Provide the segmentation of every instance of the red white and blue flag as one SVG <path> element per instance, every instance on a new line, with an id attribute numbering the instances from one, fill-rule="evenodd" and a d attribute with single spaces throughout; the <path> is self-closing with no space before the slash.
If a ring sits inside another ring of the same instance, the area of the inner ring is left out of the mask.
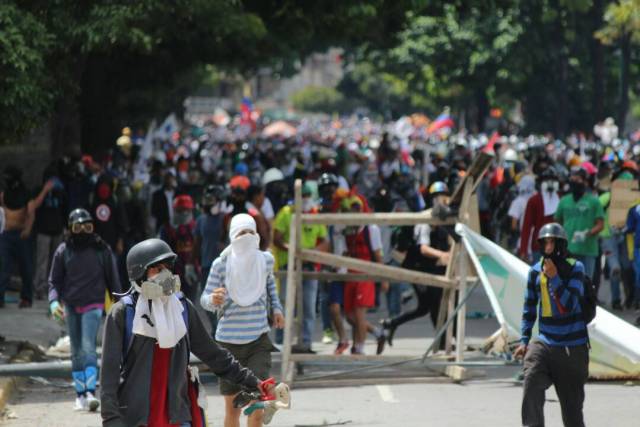
<path id="1" fill-rule="evenodd" d="M 453 120 L 449 114 L 445 112 L 439 115 L 429 126 L 427 130 L 428 133 L 432 133 L 444 128 L 451 128 L 455 126 L 455 124 Z"/>
<path id="2" fill-rule="evenodd" d="M 243 97 L 240 109 L 241 117 L 240 123 L 244 125 L 248 125 L 252 127 L 252 129 L 255 128 L 255 122 L 253 118 L 253 110 L 254 112 L 253 104 L 250 98 L 246 97 Z"/>

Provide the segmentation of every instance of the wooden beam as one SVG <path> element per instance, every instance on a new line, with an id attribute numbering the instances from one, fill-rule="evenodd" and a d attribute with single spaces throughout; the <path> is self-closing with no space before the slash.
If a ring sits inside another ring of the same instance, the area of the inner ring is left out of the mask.
<path id="1" fill-rule="evenodd" d="M 302 223 L 307 224 L 340 225 L 365 225 L 369 224 L 388 225 L 414 225 L 427 223 L 433 225 L 453 225 L 457 222 L 455 217 L 449 218 L 444 221 L 431 215 L 431 210 L 414 213 L 411 212 L 404 213 L 348 213 L 326 214 L 302 214 Z"/>
<path id="2" fill-rule="evenodd" d="M 347 364 L 352 361 L 369 362 L 382 362 L 389 363 L 414 361 L 418 361 L 420 360 L 419 356 L 413 355 L 386 356 L 380 355 L 345 355 L 323 354 L 291 354 L 291 360 L 297 362 L 324 362 L 343 361 Z"/>
<path id="3" fill-rule="evenodd" d="M 299 250 L 299 256 L 302 260 L 338 267 L 343 267 L 357 271 L 365 271 L 369 274 L 373 274 L 385 278 L 390 281 L 411 283 L 420 285 L 433 286 L 444 288 L 449 288 L 455 286 L 455 282 L 443 276 L 420 272 L 357 259 L 349 257 L 331 254 L 314 250 Z"/>
<path id="4" fill-rule="evenodd" d="M 468 170 L 466 175 L 456 188 L 451 198 L 451 205 L 458 205 L 461 201 L 467 179 L 474 179 L 474 185 L 470 188 L 473 193 L 481 181 L 483 175 L 489 168 L 495 158 L 493 154 L 482 152 L 480 152 L 474 159 Z"/>

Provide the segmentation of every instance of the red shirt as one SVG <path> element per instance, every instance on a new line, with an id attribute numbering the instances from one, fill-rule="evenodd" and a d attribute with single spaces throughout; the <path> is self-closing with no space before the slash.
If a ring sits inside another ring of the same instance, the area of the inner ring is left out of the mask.
<path id="1" fill-rule="evenodd" d="M 168 381 L 171 358 L 173 348 L 161 348 L 156 344 L 154 350 L 152 368 L 152 376 L 150 390 L 150 401 L 149 414 L 147 427 L 179 427 L 180 424 L 173 424 L 169 422 L 168 399 Z"/>
<path id="2" fill-rule="evenodd" d="M 554 221 L 553 215 L 544 216 L 544 205 L 542 195 L 537 191 L 528 201 L 525 210 L 522 227 L 521 234 L 519 254 L 526 255 L 534 251 L 540 251 L 537 238 L 541 227 L 548 223 L 550 223 Z M 531 239 L 531 245 L 529 249 L 529 242 Z"/>

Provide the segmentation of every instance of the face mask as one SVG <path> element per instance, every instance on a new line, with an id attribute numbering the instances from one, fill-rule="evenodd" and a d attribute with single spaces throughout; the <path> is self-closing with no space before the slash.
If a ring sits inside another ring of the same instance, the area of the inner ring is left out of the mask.
<path id="1" fill-rule="evenodd" d="M 574 200 L 580 199 L 585 192 L 585 184 L 580 182 L 572 181 L 570 181 L 569 184 L 570 190 L 574 198 Z"/>
<path id="2" fill-rule="evenodd" d="M 87 247 L 91 242 L 92 237 L 93 239 L 93 234 L 91 233 L 72 233 L 71 238 L 71 240 L 74 246 L 81 247 Z"/>
<path id="3" fill-rule="evenodd" d="M 559 188 L 559 183 L 556 181 L 546 181 L 541 184 L 541 190 L 543 193 L 545 192 L 554 193 L 552 192 L 557 192 Z"/>
<path id="4" fill-rule="evenodd" d="M 231 246 L 234 253 L 237 254 L 249 253 L 251 251 L 259 249 L 259 245 L 260 237 L 256 234 L 244 234 L 231 241 Z"/>
<path id="5" fill-rule="evenodd" d="M 152 299 L 168 297 L 174 293 L 179 292 L 181 287 L 179 276 L 172 274 L 168 269 L 164 269 L 159 273 L 143 282 L 140 286 L 134 283 L 134 288 L 146 299 Z"/>
<path id="6" fill-rule="evenodd" d="M 175 212 L 174 215 L 174 219 L 176 224 L 179 225 L 183 225 L 187 224 L 191 222 L 193 218 L 193 214 L 190 212 Z"/>
<path id="7" fill-rule="evenodd" d="M 315 202 L 310 198 L 304 198 L 302 202 L 302 208 L 303 212 L 308 212 L 312 211 L 315 206 Z"/>

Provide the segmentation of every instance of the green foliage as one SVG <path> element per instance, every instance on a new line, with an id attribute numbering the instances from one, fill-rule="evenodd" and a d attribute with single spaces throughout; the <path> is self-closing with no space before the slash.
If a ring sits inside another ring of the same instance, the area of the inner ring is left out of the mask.
<path id="1" fill-rule="evenodd" d="M 603 28 L 596 32 L 596 36 L 605 44 L 612 44 L 616 41 L 624 37 L 629 36 L 634 43 L 640 43 L 640 0 L 622 0 L 618 2 L 610 4 L 607 8 L 604 17 L 605 24 Z"/>
<path id="2" fill-rule="evenodd" d="M 22 11 L 12 5 L 0 6 L 0 77 L 0 109 L 2 116 L 0 123 L 0 143 L 15 142 L 24 133 L 42 121 L 52 104 L 53 98 L 48 91 L 50 81 L 42 54 L 50 49 L 53 40 L 47 33 L 45 28 L 30 14 Z"/>
<path id="3" fill-rule="evenodd" d="M 290 100 L 294 108 L 301 111 L 324 113 L 330 114 L 343 111 L 345 104 L 345 99 L 342 94 L 333 88 L 309 86 L 292 94 Z"/>

